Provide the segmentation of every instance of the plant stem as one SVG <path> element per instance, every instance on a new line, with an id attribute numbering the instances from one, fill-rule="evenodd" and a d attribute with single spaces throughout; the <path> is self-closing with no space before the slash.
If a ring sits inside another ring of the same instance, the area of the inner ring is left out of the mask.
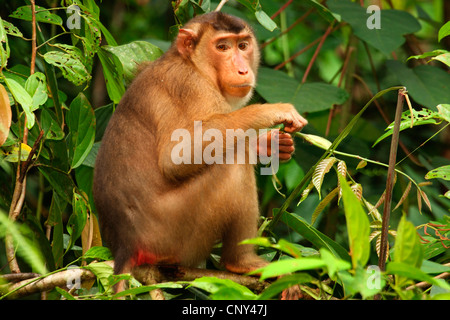
<path id="1" fill-rule="evenodd" d="M 381 233 L 380 250 L 379 261 L 378 265 L 381 271 L 385 271 L 386 257 L 388 246 L 388 233 L 390 216 L 392 195 L 394 176 L 399 137 L 401 117 L 403 108 L 404 99 L 406 92 L 405 88 L 398 91 L 398 97 L 395 116 L 389 160 L 389 165 L 386 186 L 386 194 L 385 198 Z"/>
<path id="2" fill-rule="evenodd" d="M 366 162 L 382 166 L 389 168 L 389 165 L 379 161 L 373 160 L 359 156 L 360 155 L 351 154 L 335 150 L 333 150 L 333 154 L 335 154 L 348 157 L 353 158 L 360 160 L 366 161 Z M 419 187 L 417 184 L 409 175 L 398 169 L 395 169 L 395 173 L 396 172 L 404 176 L 409 180 L 419 189 Z"/>

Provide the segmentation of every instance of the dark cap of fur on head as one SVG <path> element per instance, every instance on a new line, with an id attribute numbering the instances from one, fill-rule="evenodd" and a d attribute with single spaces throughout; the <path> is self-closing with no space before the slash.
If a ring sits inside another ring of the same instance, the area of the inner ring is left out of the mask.
<path id="1" fill-rule="evenodd" d="M 237 34 L 244 30 L 244 29 L 249 28 L 248 24 L 243 20 L 239 18 L 220 12 L 210 12 L 196 17 L 191 20 L 188 24 L 193 23 L 208 24 L 212 26 L 216 31 L 224 31 L 233 33 Z"/>

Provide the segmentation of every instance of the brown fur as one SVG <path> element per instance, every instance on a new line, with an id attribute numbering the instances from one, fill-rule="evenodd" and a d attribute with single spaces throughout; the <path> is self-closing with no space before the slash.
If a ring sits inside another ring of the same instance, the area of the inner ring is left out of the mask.
<path id="1" fill-rule="evenodd" d="M 253 105 L 234 111 L 214 79 L 216 75 L 211 73 L 215 66 L 209 64 L 223 62 L 199 59 L 208 55 L 208 42 L 227 20 L 235 23 L 229 28 L 236 33 L 251 31 L 243 21 L 221 14 L 213 13 L 199 18 L 186 25 L 196 32 L 203 27 L 202 36 L 191 40 L 195 42 L 195 49 L 189 48 L 190 42 L 175 43 L 164 56 L 144 68 L 137 76 L 124 95 L 109 123 L 97 157 L 94 181 L 94 196 L 104 238 L 115 256 L 115 273 L 130 272 L 133 266 L 142 262 L 181 264 L 187 266 L 195 266 L 207 257 L 213 245 L 219 240 L 223 241 L 222 261 L 229 270 L 237 272 L 247 272 L 266 264 L 254 252 L 251 245 L 238 245 L 239 241 L 256 236 L 259 212 L 254 167 L 250 164 L 174 164 L 170 158 L 172 147 L 179 142 L 171 142 L 171 134 L 175 129 L 185 128 L 193 134 L 193 124 L 195 120 L 203 121 L 203 131 L 213 127 L 225 133 L 225 129 L 267 128 L 283 122 L 292 133 L 307 124 L 290 104 Z M 251 57 L 245 56 L 252 72 L 256 73 L 256 66 L 259 54 L 254 36 L 250 32 L 254 52 Z M 143 261 L 136 257 L 137 252 L 144 253 Z M 188 56 L 179 53 L 186 48 Z M 243 23 L 243 30 L 237 27 Z"/>

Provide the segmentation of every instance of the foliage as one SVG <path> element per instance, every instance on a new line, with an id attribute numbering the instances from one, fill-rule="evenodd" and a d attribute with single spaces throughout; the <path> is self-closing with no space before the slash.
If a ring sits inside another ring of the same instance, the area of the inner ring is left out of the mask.
<path id="1" fill-rule="evenodd" d="M 449 73 L 450 23 L 443 20 L 445 1 L 410 1 L 406 4 L 388 1 L 381 11 L 365 9 L 368 4 L 348 0 L 262 1 L 241 0 L 225 4 L 221 10 L 244 18 L 251 23 L 261 43 L 262 60 L 254 102 L 290 102 L 302 113 L 306 113 L 309 123 L 302 133 L 296 133 L 296 155 L 272 177 L 258 177 L 263 215 L 259 237 L 243 241 L 254 244 L 271 263 L 259 271 L 262 280 L 290 273 L 276 280 L 262 292 L 255 292 L 228 279 L 204 277 L 191 281 L 144 286 L 129 275 L 114 275 L 109 264 L 89 262 L 112 260 L 109 251 L 102 244 L 92 196 L 92 180 L 96 154 L 109 119 L 135 73 L 137 64 L 158 58 L 167 48 L 180 26 L 194 15 L 214 10 L 218 4 L 207 0 L 159 1 L 96 2 L 92 0 L 64 0 L 47 7 L 36 6 L 34 15 L 28 1 L 7 1 L 0 11 L 0 236 L 4 241 L 0 247 L 0 273 L 9 274 L 17 267 L 23 272 L 37 272 L 44 278 L 75 265 L 95 273 L 97 281 L 74 291 L 56 287 L 49 295 L 50 299 L 113 299 L 124 296 L 142 300 L 154 288 L 163 288 L 169 298 L 188 294 L 211 299 L 274 299 L 287 287 L 298 284 L 304 296 L 316 299 L 450 299 L 449 281 L 435 276 L 449 271 L 450 222 L 449 159 L 448 124 L 450 120 L 450 77 Z M 394 190 L 387 190 L 385 180 L 389 159 L 389 140 L 394 138 L 393 110 L 396 102 L 394 93 L 404 87 L 408 109 L 403 112 L 400 124 L 400 160 L 395 164 Z M 390 194 L 395 205 L 387 228 L 389 249 L 385 258 L 380 256 L 383 214 L 381 207 Z M 121 279 L 130 279 L 130 289 L 115 296 L 110 288 Z M 380 270 L 377 266 L 379 259 L 387 259 L 386 270 Z M 16 254 L 18 266 L 10 262 Z"/>

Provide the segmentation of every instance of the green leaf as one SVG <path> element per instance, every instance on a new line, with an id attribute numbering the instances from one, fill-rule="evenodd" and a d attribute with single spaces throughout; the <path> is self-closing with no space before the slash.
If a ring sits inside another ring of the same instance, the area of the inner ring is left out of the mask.
<path id="1" fill-rule="evenodd" d="M 21 85 L 15 80 L 9 77 L 9 74 L 5 74 L 5 81 L 7 85 L 9 90 L 13 96 L 16 101 L 21 105 L 27 117 L 27 125 L 28 129 L 32 128 L 35 122 L 35 116 L 32 110 L 33 99 L 23 86 Z"/>
<path id="2" fill-rule="evenodd" d="M 9 47 L 7 33 L 6 33 L 3 20 L 0 17 L 0 69 L 2 69 L 7 66 L 7 61 L 10 55 L 10 49 Z"/>
<path id="3" fill-rule="evenodd" d="M 56 14 L 51 13 L 50 11 L 44 8 L 39 6 L 35 6 L 36 14 L 36 22 L 48 23 L 58 25 L 62 25 L 62 19 Z M 27 21 L 32 21 L 31 5 L 26 6 L 21 6 L 9 16 L 15 18 Z"/>
<path id="4" fill-rule="evenodd" d="M 82 164 L 89 153 L 94 143 L 95 137 L 95 127 L 96 121 L 94 112 L 87 99 L 81 92 L 72 102 L 67 116 L 67 123 L 70 135 L 68 138 L 69 154 L 71 161 L 71 167 L 75 168 Z"/>
<path id="5" fill-rule="evenodd" d="M 380 272 L 376 269 L 369 269 L 365 270 L 360 266 L 358 266 L 355 271 L 354 275 L 352 275 L 346 271 L 339 271 L 339 279 L 341 280 L 345 290 L 346 295 L 350 294 L 353 295 L 359 293 L 365 299 L 372 297 L 380 292 L 384 287 L 386 283 L 385 279 L 381 277 Z"/>
<path id="6" fill-rule="evenodd" d="M 351 264 L 348 262 L 344 260 L 337 258 L 328 250 L 324 248 L 320 249 L 321 258 L 324 262 L 326 264 L 328 273 L 331 279 L 332 278 L 333 279 L 337 272 L 351 269 Z"/>
<path id="7" fill-rule="evenodd" d="M 433 111 L 427 109 L 423 109 L 420 111 L 413 109 L 413 118 L 411 121 L 411 116 L 410 109 L 402 113 L 401 121 L 400 126 L 400 132 L 415 126 L 430 124 L 440 124 L 441 116 L 437 113 Z M 382 136 L 377 139 L 373 145 L 374 146 L 387 137 L 391 136 L 393 131 L 394 123 L 393 121 L 385 130 L 386 132 Z"/>
<path id="8" fill-rule="evenodd" d="M 131 80 L 135 77 L 136 71 L 136 67 L 141 63 L 147 61 L 151 61 L 155 60 L 163 54 L 162 50 L 156 46 L 148 42 L 144 41 L 135 41 L 133 42 L 119 46 L 102 46 L 102 50 L 103 49 L 115 55 L 120 61 L 123 67 L 123 74 L 127 82 L 131 82 Z"/>
<path id="9" fill-rule="evenodd" d="M 267 300 L 279 294 L 284 290 L 295 285 L 303 283 L 308 283 L 314 280 L 309 274 L 305 273 L 295 273 L 297 274 L 286 275 L 280 278 L 274 282 L 257 297 L 258 300 Z"/>
<path id="10" fill-rule="evenodd" d="M 305 258 L 290 259 L 286 259 L 273 262 L 264 267 L 251 272 L 251 274 L 261 274 L 261 280 L 280 276 L 298 271 L 311 270 L 326 267 L 326 263 L 320 258 L 305 257 Z"/>
<path id="11" fill-rule="evenodd" d="M 58 140 L 60 140 L 64 138 L 65 134 L 58 122 L 56 115 L 52 110 L 46 108 L 42 108 L 41 113 L 41 126 L 44 131 L 45 137 L 45 139 Z"/>
<path id="12" fill-rule="evenodd" d="M 105 261 L 114 259 L 113 258 L 113 257 L 110 250 L 106 247 L 95 246 L 91 248 L 83 255 L 83 259 L 88 259 L 105 260 Z"/>
<path id="13" fill-rule="evenodd" d="M 327 248 L 331 252 L 337 257 L 350 262 L 350 258 L 347 252 L 342 246 L 325 235 L 309 224 L 301 217 L 293 213 L 283 212 L 281 217 L 281 221 L 282 221 L 309 241 L 318 248 Z"/>
<path id="14" fill-rule="evenodd" d="M 262 10 L 259 10 L 255 11 L 255 16 L 259 23 L 265 28 L 270 31 L 272 31 L 276 29 L 277 28 L 277 24 L 263 11 Z"/>
<path id="15" fill-rule="evenodd" d="M 386 272 L 389 274 L 398 276 L 402 277 L 406 279 L 410 279 L 420 281 L 424 281 L 429 283 L 443 288 L 450 291 L 450 285 L 442 279 L 437 279 L 430 276 L 424 272 L 417 268 L 413 266 L 403 262 L 395 262 L 395 261 L 387 264 L 386 268 Z"/>
<path id="16" fill-rule="evenodd" d="M 424 272 L 428 274 L 438 274 L 446 272 L 450 272 L 450 266 L 443 265 L 429 260 L 423 260 L 422 264 L 420 269 Z"/>
<path id="17" fill-rule="evenodd" d="M 420 55 L 418 55 L 410 56 L 407 60 L 407 61 L 411 59 L 422 59 L 430 57 L 434 57 L 447 52 L 446 50 L 438 49 L 430 52 L 426 52 Z"/>
<path id="18" fill-rule="evenodd" d="M 416 229 L 413 224 L 406 219 L 405 216 L 402 216 L 397 230 L 397 234 L 395 243 L 394 248 L 394 254 L 393 261 L 398 262 L 404 263 L 417 268 L 420 268 L 422 262 L 423 256 L 423 249 L 418 235 Z"/>
<path id="19" fill-rule="evenodd" d="M 70 241 L 66 251 L 67 253 L 71 249 L 77 239 L 81 236 L 82 232 L 87 220 L 87 213 L 88 209 L 85 201 L 81 195 L 74 193 L 72 202 L 73 212 L 70 217 L 67 224 L 67 230 L 70 236 Z"/>
<path id="20" fill-rule="evenodd" d="M 63 223 L 63 214 L 66 207 L 67 203 L 62 201 L 54 189 L 53 192 L 48 218 L 46 222 L 47 225 L 52 227 L 52 252 L 54 257 L 56 269 L 63 266 L 64 245 L 63 236 L 63 230 L 64 232 Z"/>
<path id="21" fill-rule="evenodd" d="M 3 24 L 5 32 L 9 35 L 17 37 L 21 37 L 22 39 L 23 35 L 22 32 L 15 26 L 11 23 L 7 21 L 3 21 Z"/>
<path id="22" fill-rule="evenodd" d="M 348 93 L 344 90 L 325 83 L 306 83 L 301 85 L 299 81 L 290 77 L 284 72 L 267 68 L 260 68 L 258 74 L 258 80 L 256 90 L 268 103 L 277 103 L 282 102 L 291 103 L 301 112 L 315 112 L 329 109 L 335 104 L 342 104 L 348 99 Z"/>
<path id="23" fill-rule="evenodd" d="M 370 256 L 370 242 L 369 238 L 370 234 L 370 224 L 367 216 L 362 207 L 360 202 L 355 195 L 352 190 L 348 185 L 346 180 L 343 176 L 338 175 L 341 188 L 347 225 L 350 248 L 350 254 L 352 258 L 352 264 L 355 269 L 358 266 L 365 266 Z"/>
<path id="24" fill-rule="evenodd" d="M 125 290 L 118 293 L 113 296 L 113 299 L 117 299 L 128 295 L 136 295 L 140 294 L 147 293 L 156 289 L 161 289 L 165 288 L 172 289 L 180 289 L 184 287 L 180 284 L 171 282 L 166 282 L 168 283 L 160 283 L 152 285 L 145 286 L 141 286 Z"/>
<path id="25" fill-rule="evenodd" d="M 393 10 L 382 10 L 379 12 L 380 18 L 380 29 L 375 28 L 371 29 L 368 26 L 368 19 L 372 16 L 365 11 L 367 10 L 356 3 L 345 0 L 330 0 L 326 2 L 331 11 L 340 15 L 344 21 L 350 24 L 356 36 L 382 52 L 388 56 L 405 42 L 403 35 L 413 33 L 420 30 L 421 26 L 417 20 L 412 15 L 405 11 Z"/>
<path id="26" fill-rule="evenodd" d="M 47 167 L 39 166 L 38 169 L 44 176 L 51 186 L 58 194 L 58 195 L 68 203 L 71 203 L 73 194 L 73 189 L 75 186 L 72 180 L 68 174 L 55 169 L 51 167 Z"/>
<path id="27" fill-rule="evenodd" d="M 247 239 L 239 243 L 242 244 L 250 244 L 269 248 L 273 248 L 277 250 L 279 250 L 290 255 L 294 257 L 301 257 L 302 255 L 301 251 L 293 244 L 281 238 L 277 244 L 272 243 L 268 238 L 262 237 L 256 237 L 258 238 Z"/>
<path id="28" fill-rule="evenodd" d="M 450 74 L 440 68 L 429 65 L 421 65 L 411 69 L 406 67 L 402 62 L 390 60 L 386 62 L 386 67 L 389 72 L 398 82 L 406 87 L 410 96 L 418 103 L 436 112 L 436 106 L 442 103 L 448 103 L 450 100 Z"/>
<path id="29" fill-rule="evenodd" d="M 448 166 L 442 166 L 432 170 L 428 172 L 425 176 L 426 179 L 440 178 L 446 180 L 450 180 L 450 165 L 446 165 Z"/>
<path id="30" fill-rule="evenodd" d="M 40 72 L 36 72 L 30 76 L 27 80 L 25 84 L 25 89 L 29 94 L 32 98 L 32 111 L 37 109 L 46 102 L 48 98 L 46 78 L 44 74 Z"/>
<path id="31" fill-rule="evenodd" d="M 402 216 L 397 230 L 397 234 L 395 243 L 394 248 L 393 261 L 399 263 L 403 263 L 411 267 L 420 268 L 423 258 L 423 249 L 418 235 L 416 229 L 412 223 L 406 220 L 405 216 Z M 396 280 L 398 285 L 401 286 L 408 280 L 400 276 Z"/>
<path id="32" fill-rule="evenodd" d="M 214 277 L 202 277 L 197 279 L 196 279 L 190 283 L 190 286 L 198 288 L 206 291 L 212 294 L 211 295 L 210 298 L 218 300 L 229 299 L 244 299 L 248 300 L 256 298 L 256 295 L 250 290 L 246 287 L 236 283 L 228 279 L 221 279 Z"/>
<path id="33" fill-rule="evenodd" d="M 437 106 L 438 111 L 440 118 L 446 120 L 444 121 L 450 122 L 450 104 L 441 104 Z"/>
<path id="34" fill-rule="evenodd" d="M 111 266 L 104 262 L 99 262 L 97 263 L 92 263 L 84 267 L 84 268 L 89 270 L 95 274 L 97 278 L 105 289 L 110 288 L 111 292 L 112 290 L 110 283 L 111 276 L 114 274 L 114 270 Z"/>
<path id="35" fill-rule="evenodd" d="M 98 56 L 103 68 L 103 73 L 105 78 L 107 91 L 110 98 L 115 104 L 119 103 L 122 96 L 125 92 L 123 69 L 122 65 L 120 61 L 114 54 L 110 53 L 101 47 L 97 54 Z"/>
<path id="36" fill-rule="evenodd" d="M 67 53 L 59 51 L 50 51 L 45 53 L 43 57 L 48 64 L 53 65 L 59 68 L 62 72 L 63 76 L 77 86 L 78 86 L 90 80 L 91 76 L 83 63 L 77 56 Z"/>
<path id="37" fill-rule="evenodd" d="M 36 272 L 43 274 L 47 273 L 47 270 L 45 266 L 45 261 L 42 256 L 42 254 L 38 247 L 33 244 L 28 238 L 23 235 L 27 232 L 28 228 L 24 225 L 20 227 L 15 223 L 9 219 L 7 215 L 0 208 L 0 237 L 2 238 L 9 234 L 12 238 L 18 255 L 26 261 L 33 269 Z M 21 229 L 24 228 L 25 230 Z"/>
<path id="38" fill-rule="evenodd" d="M 448 52 L 439 55 L 431 59 L 434 60 L 439 61 L 445 64 L 449 67 L 450 67 L 450 53 Z"/>
<path id="39" fill-rule="evenodd" d="M 439 42 L 445 37 L 449 35 L 450 35 L 450 21 L 447 21 L 440 29 L 438 33 L 438 40 Z"/>

